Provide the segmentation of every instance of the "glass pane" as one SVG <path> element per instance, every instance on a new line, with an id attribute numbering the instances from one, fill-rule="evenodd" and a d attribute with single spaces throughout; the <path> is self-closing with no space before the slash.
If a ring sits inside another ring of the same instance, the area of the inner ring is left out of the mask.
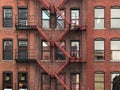
<path id="1" fill-rule="evenodd" d="M 11 19 L 5 18 L 4 19 L 3 27 L 12 27 L 13 26 L 12 19 L 11 17 Z"/>
<path id="2" fill-rule="evenodd" d="M 71 44 L 71 56 L 74 57 L 79 57 L 80 53 L 80 52 L 79 48 L 80 50 L 79 41 L 72 41 Z"/>
<path id="3" fill-rule="evenodd" d="M 95 41 L 94 45 L 95 43 L 95 50 L 104 50 L 104 41 Z"/>
<path id="4" fill-rule="evenodd" d="M 26 25 L 24 26 L 28 25 L 28 20 L 24 19 L 20 19 L 19 18 L 18 25 L 24 25 L 22 26 Z"/>
<path id="5" fill-rule="evenodd" d="M 66 58 L 63 52 L 57 47 L 56 48 L 56 60 L 65 60 Z M 59 43 L 62 48 L 65 49 L 66 49 L 66 45 L 65 41 L 60 41 L 60 43 Z"/>
<path id="6" fill-rule="evenodd" d="M 71 19 L 79 19 L 79 10 L 71 10 Z"/>
<path id="7" fill-rule="evenodd" d="M 43 41 L 42 44 L 42 59 L 45 60 L 50 60 L 50 43 L 46 41 Z"/>
<path id="8" fill-rule="evenodd" d="M 50 28 L 50 21 L 48 20 L 42 20 L 42 28 Z"/>
<path id="9" fill-rule="evenodd" d="M 72 26 L 73 26 L 79 25 L 79 20 L 72 20 L 71 23 L 72 21 Z"/>
<path id="10" fill-rule="evenodd" d="M 104 18 L 104 9 L 95 9 L 95 18 Z"/>
<path id="11" fill-rule="evenodd" d="M 42 19 L 50 19 L 50 12 L 47 10 L 42 10 Z"/>
<path id="12" fill-rule="evenodd" d="M 111 41 L 111 50 L 120 50 L 120 41 Z"/>
<path id="13" fill-rule="evenodd" d="M 61 15 L 57 14 L 57 19 L 64 19 L 60 16 L 65 16 L 65 11 L 63 10 L 59 11 L 61 12 Z"/>
<path id="14" fill-rule="evenodd" d="M 113 73 L 115 74 L 111 74 L 111 90 L 120 90 L 120 83 L 119 85 L 120 81 L 119 78 L 120 80 L 120 73 Z"/>
<path id="15" fill-rule="evenodd" d="M 104 51 L 100 50 L 102 51 L 97 51 L 93 52 L 95 53 L 94 59 L 97 60 L 104 60 Z"/>
<path id="16" fill-rule="evenodd" d="M 104 90 L 104 83 L 95 83 L 95 90 Z"/>
<path id="17" fill-rule="evenodd" d="M 111 28 L 120 28 L 120 18 L 116 19 L 111 19 Z"/>
<path id="18" fill-rule="evenodd" d="M 64 20 L 57 20 L 57 28 L 59 29 L 63 29 L 64 27 Z"/>
<path id="19" fill-rule="evenodd" d="M 19 8 L 18 14 L 19 12 L 19 18 L 25 18 L 23 19 L 28 18 L 28 9 L 26 8 Z"/>
<path id="20" fill-rule="evenodd" d="M 19 41 L 19 46 L 28 46 L 28 42 L 23 40 L 24 41 Z"/>
<path id="21" fill-rule="evenodd" d="M 111 9 L 111 18 L 120 18 L 120 9 Z"/>
<path id="22" fill-rule="evenodd" d="M 8 8 L 9 9 L 4 9 L 4 18 L 12 18 L 12 9 Z"/>
<path id="23" fill-rule="evenodd" d="M 12 41 L 4 41 L 4 51 L 3 55 L 4 53 L 3 58 L 5 60 L 12 60 L 13 58 L 13 52 Z"/>
<path id="24" fill-rule="evenodd" d="M 95 74 L 95 81 L 104 81 L 104 74 L 103 74 L 99 73 L 101 74 Z"/>
<path id="25" fill-rule="evenodd" d="M 104 19 L 96 18 L 98 19 L 95 19 L 94 23 L 95 21 L 95 28 L 102 29 L 104 28 Z"/>
<path id="26" fill-rule="evenodd" d="M 112 61 L 120 61 L 120 51 L 111 51 L 111 57 Z"/>

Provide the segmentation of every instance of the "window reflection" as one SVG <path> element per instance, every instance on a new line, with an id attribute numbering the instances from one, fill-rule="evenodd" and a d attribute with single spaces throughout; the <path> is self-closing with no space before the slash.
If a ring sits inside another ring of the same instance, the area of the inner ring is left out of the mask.
<path id="1" fill-rule="evenodd" d="M 112 39 L 111 42 L 111 57 L 112 61 L 120 61 L 120 39 Z"/>
<path id="2" fill-rule="evenodd" d="M 96 7 L 94 11 L 95 16 L 94 14 L 95 17 L 94 22 L 95 22 L 94 27 L 98 29 L 104 28 L 104 7 Z"/>
<path id="3" fill-rule="evenodd" d="M 94 55 L 94 59 L 97 60 L 104 60 L 104 40 L 102 39 L 96 39 L 94 42 L 94 50 L 95 48 Z"/>
<path id="4" fill-rule="evenodd" d="M 113 6 L 115 7 L 111 7 L 111 28 L 120 28 L 120 7 L 119 7 Z"/>

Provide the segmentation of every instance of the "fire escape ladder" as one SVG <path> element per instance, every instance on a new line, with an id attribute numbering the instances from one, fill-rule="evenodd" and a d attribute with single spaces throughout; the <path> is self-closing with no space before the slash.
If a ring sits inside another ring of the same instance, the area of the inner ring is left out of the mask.
<path id="1" fill-rule="evenodd" d="M 70 55 L 64 48 L 60 46 L 58 42 L 54 41 L 56 42 L 54 42 L 57 47 L 70 59 L 72 57 Z"/>
<path id="2" fill-rule="evenodd" d="M 49 75 L 51 75 L 51 73 L 48 68 L 44 67 L 47 66 L 41 62 L 40 59 L 36 59 L 36 61 L 41 68 Z"/>
<path id="3" fill-rule="evenodd" d="M 45 3 L 45 0 L 39 0 L 39 2 L 43 4 L 48 10 L 50 6 L 49 5 L 46 1 Z"/>
<path id="4" fill-rule="evenodd" d="M 70 90 L 69 86 L 64 82 L 64 80 L 55 73 L 55 76 L 58 81 L 64 86 L 66 90 Z"/>
<path id="5" fill-rule="evenodd" d="M 56 72 L 57 76 L 60 72 L 61 73 L 62 70 L 69 64 L 69 60 L 65 62 Z"/>
<path id="6" fill-rule="evenodd" d="M 38 31 L 46 40 L 47 41 L 49 42 L 49 39 L 45 33 L 37 26 L 37 29 Z"/>

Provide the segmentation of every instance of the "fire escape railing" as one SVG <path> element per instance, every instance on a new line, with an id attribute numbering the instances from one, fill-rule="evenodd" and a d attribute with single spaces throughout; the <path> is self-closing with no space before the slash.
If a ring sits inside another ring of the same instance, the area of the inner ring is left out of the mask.
<path id="1" fill-rule="evenodd" d="M 52 10 L 53 6 L 56 13 L 57 12 L 60 16 L 61 14 L 61 16 L 67 24 L 68 26 L 67 30 L 65 30 L 55 41 L 51 41 L 54 42 L 54 46 L 57 46 L 68 59 L 63 65 L 58 68 L 55 72 L 51 74 L 51 72 L 47 67 L 46 68 L 47 64 L 42 62 L 40 59 L 40 58 L 39 56 L 36 60 L 40 67 L 48 73 L 48 75 L 53 76 L 67 89 L 65 90 L 70 90 L 69 85 L 66 84 L 59 76 L 60 72 L 69 64 L 69 61 L 71 58 L 70 54 L 64 49 L 59 45 L 58 41 L 63 39 L 64 36 L 69 32 L 70 28 L 70 26 L 71 22 L 64 16 L 62 14 L 59 9 L 59 6 L 57 6 L 57 7 L 53 5 L 54 6 L 49 5 L 46 1 L 45 3 L 45 0 L 38 0 L 43 3 L 43 5 L 53 13 L 54 13 L 54 11 L 52 12 L 51 8 Z M 40 29 L 37 25 L 37 29 L 40 34 L 44 37 L 46 41 L 51 42 L 49 38 L 47 36 L 42 30 L 43 29 Z M 62 0 L 60 6 L 63 4 L 64 0 Z"/>

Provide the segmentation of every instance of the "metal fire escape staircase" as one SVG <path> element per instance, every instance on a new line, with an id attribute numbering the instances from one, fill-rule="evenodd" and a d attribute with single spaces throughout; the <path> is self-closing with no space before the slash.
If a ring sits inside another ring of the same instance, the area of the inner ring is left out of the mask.
<path id="1" fill-rule="evenodd" d="M 64 16 L 62 14 L 59 9 L 59 7 L 60 7 L 64 4 L 65 0 L 60 0 L 60 4 L 58 6 L 54 6 L 54 4 L 50 4 L 45 1 L 47 0 L 39 0 L 46 8 L 50 10 L 51 13 L 56 13 L 57 12 L 60 16 L 61 14 L 61 16 L 68 25 L 67 31 L 66 29 L 63 33 L 62 31 L 61 35 L 54 41 L 52 41 L 52 45 L 55 46 L 61 50 L 62 52 L 68 59 L 66 62 L 57 64 L 51 61 L 51 63 L 48 63 L 44 61 L 41 61 L 41 59 L 39 55 L 38 58 L 36 60 L 38 64 L 46 73 L 52 77 L 54 77 L 63 85 L 66 90 L 70 90 L 69 84 L 68 86 L 66 83 L 65 83 L 63 78 L 59 76 L 59 75 L 65 67 L 69 64 L 71 57 L 69 53 L 64 49 L 61 47 L 58 41 L 62 40 L 65 35 L 69 32 L 70 28 L 70 24 L 71 24 L 69 20 Z M 41 30 L 39 26 L 37 26 L 37 29 L 39 33 L 43 36 L 46 41 L 51 43 L 51 41 L 48 36 L 44 33 L 42 29 Z M 54 9 L 54 10 L 51 9 L 55 8 Z M 54 11 L 55 9 L 55 12 Z M 55 67 L 57 68 L 54 68 Z"/>

